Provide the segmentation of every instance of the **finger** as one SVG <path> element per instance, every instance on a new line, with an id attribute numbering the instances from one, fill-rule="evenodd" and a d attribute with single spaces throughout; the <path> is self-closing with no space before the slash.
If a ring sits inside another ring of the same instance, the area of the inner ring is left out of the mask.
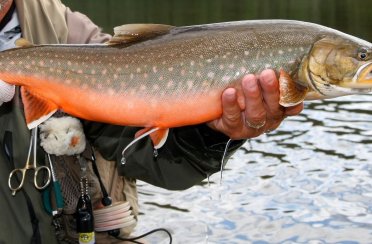
<path id="1" fill-rule="evenodd" d="M 222 123 L 223 121 L 225 127 L 232 128 L 233 128 L 240 124 L 242 120 L 241 119 L 241 114 L 240 107 L 237 101 L 237 94 L 236 90 L 232 88 L 228 88 L 223 92 L 222 97 L 222 110 L 223 108 Z"/>
<path id="2" fill-rule="evenodd" d="M 279 100 L 279 84 L 274 71 L 272 70 L 265 70 L 260 74 L 259 81 L 260 85 L 262 89 L 262 94 L 264 102 L 266 105 L 267 112 L 269 113 L 268 117 L 273 120 L 282 120 L 284 116 L 284 110 L 281 105 L 280 107 Z"/>
<path id="3" fill-rule="evenodd" d="M 248 75 L 243 78 L 242 83 L 243 91 L 246 101 L 246 108 L 244 113 L 246 122 L 252 125 L 260 125 L 266 121 L 266 112 L 262 97 L 261 90 L 257 78 L 253 75 Z"/>

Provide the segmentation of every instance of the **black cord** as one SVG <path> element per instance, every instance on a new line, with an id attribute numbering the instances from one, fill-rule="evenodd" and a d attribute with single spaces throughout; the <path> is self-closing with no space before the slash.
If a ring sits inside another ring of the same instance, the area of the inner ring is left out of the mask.
<path id="1" fill-rule="evenodd" d="M 114 237 L 116 238 L 123 241 L 127 241 L 139 244 L 144 244 L 141 242 L 135 241 L 141 238 L 145 237 L 152 234 L 156 232 L 162 231 L 166 233 L 169 237 L 169 244 L 172 244 L 172 236 L 170 232 L 167 229 L 163 228 L 157 228 L 139 236 L 132 238 L 124 238 L 116 236 Z"/>
<path id="2" fill-rule="evenodd" d="M 112 200 L 107 191 L 103 183 L 97 166 L 96 161 L 95 152 L 94 154 L 94 149 L 90 144 L 91 149 L 91 153 L 92 167 L 94 172 L 98 179 L 101 191 L 103 196 L 102 201 L 101 201 L 104 206 L 108 206 L 112 204 Z"/>

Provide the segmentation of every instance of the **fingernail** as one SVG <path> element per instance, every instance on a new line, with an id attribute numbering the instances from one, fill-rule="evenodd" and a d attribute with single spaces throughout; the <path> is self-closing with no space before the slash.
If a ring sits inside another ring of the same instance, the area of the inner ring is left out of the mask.
<path id="1" fill-rule="evenodd" d="M 226 89 L 224 93 L 226 94 L 224 95 L 231 99 L 234 98 L 235 98 L 236 94 L 236 93 L 235 89 L 231 88 L 227 88 L 229 89 Z"/>

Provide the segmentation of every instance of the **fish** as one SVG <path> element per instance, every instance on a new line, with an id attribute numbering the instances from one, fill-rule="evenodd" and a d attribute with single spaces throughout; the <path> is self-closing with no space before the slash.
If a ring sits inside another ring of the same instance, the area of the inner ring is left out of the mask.
<path id="1" fill-rule="evenodd" d="M 103 44 L 57 44 L 33 45 L 22 39 L 17 41 L 18 48 L 0 52 L 0 79 L 21 87 L 21 93 L 27 126 L 31 129 L 43 122 L 58 110 L 79 118 L 86 120 L 126 126 L 144 127 L 137 136 L 150 132 L 155 146 L 163 143 L 169 128 L 199 124 L 219 118 L 222 114 L 221 95 L 225 89 L 232 87 L 237 89 L 239 105 L 243 111 L 246 105 L 242 99 L 241 80 L 245 74 L 257 74 L 266 69 L 274 69 L 279 76 L 280 96 L 280 104 L 285 107 L 296 105 L 306 100 L 329 98 L 353 94 L 366 94 L 372 92 L 372 43 L 334 29 L 313 23 L 291 20 L 249 20 L 178 27 L 160 24 L 130 24 L 114 27 L 114 37 L 108 42 Z"/>

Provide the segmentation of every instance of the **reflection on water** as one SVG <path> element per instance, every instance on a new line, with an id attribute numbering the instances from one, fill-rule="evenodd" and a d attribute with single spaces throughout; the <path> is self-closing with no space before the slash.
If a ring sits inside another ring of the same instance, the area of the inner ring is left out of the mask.
<path id="1" fill-rule="evenodd" d="M 169 192 L 140 182 L 141 215 L 137 234 L 161 226 L 173 231 L 174 243 L 205 243 L 208 236 L 208 243 L 365 243 L 372 243 L 372 160 L 372 95 L 345 97 L 327 101 L 318 101 L 307 103 L 302 115 L 290 118 L 277 130 L 246 143 L 228 163 L 224 172 L 222 187 L 217 173 L 211 177 L 211 186 L 204 184 L 182 192 Z M 166 237 L 160 235 L 149 238 L 152 243 L 167 243 Z"/>

